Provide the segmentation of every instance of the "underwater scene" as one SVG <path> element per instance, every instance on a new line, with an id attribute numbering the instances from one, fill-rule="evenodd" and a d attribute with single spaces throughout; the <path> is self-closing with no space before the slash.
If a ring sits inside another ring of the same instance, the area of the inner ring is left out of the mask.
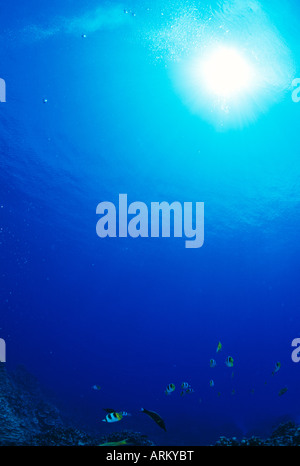
<path id="1" fill-rule="evenodd" d="M 300 412 L 299 393 L 300 371 L 300 68 L 300 3 L 296 0 L 126 0 L 1 1 L 0 21 L 0 446 L 119 446 L 300 445 Z"/>

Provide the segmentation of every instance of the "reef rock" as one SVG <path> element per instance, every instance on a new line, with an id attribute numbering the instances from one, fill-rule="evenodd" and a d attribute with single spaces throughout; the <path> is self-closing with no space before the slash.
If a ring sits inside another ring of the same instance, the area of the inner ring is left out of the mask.
<path id="1" fill-rule="evenodd" d="M 236 437 L 231 438 L 221 437 L 216 444 L 216 446 L 300 446 L 300 426 L 298 426 L 293 422 L 287 422 L 289 423 L 280 424 L 274 431 L 270 437 L 266 439 L 262 439 L 258 437 L 253 436 L 249 438 L 244 438 L 239 441 Z"/>
<path id="2" fill-rule="evenodd" d="M 58 409 L 46 398 L 37 381 L 24 367 L 20 367 L 12 373 L 8 373 L 4 364 L 0 363 L 0 446 L 22 445 L 27 446 L 73 446 L 86 445 L 90 446 L 99 445 L 108 442 L 117 442 L 126 439 L 128 444 L 133 445 L 154 445 L 146 436 L 138 432 L 125 431 L 112 433 L 106 436 L 97 436 L 90 434 L 71 425 L 66 425 L 62 419 Z"/>

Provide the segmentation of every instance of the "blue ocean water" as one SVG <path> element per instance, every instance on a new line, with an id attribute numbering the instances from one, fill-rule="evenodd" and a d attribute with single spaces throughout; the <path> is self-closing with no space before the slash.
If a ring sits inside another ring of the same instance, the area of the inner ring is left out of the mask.
<path id="1" fill-rule="evenodd" d="M 128 429 L 145 433 L 159 445 L 203 445 L 215 442 L 220 435 L 268 435 L 274 425 L 283 419 L 300 420 L 298 389 L 300 366 L 292 361 L 292 340 L 300 337 L 299 312 L 300 159 L 299 154 L 300 105 L 292 101 L 292 80 L 298 77 L 300 53 L 298 35 L 300 16 L 298 1 L 245 1 L 197 2 L 149 0 L 123 2 L 84 0 L 43 2 L 12 0 L 1 7 L 0 77 L 6 81 L 6 103 L 0 103 L 1 196 L 0 200 L 1 302 L 0 337 L 6 341 L 8 369 L 22 364 L 56 395 L 59 405 L 81 423 L 102 433 Z M 96 206 L 106 200 L 117 205 L 119 193 L 127 193 L 129 202 L 205 202 L 205 243 L 200 249 L 185 249 L 183 238 L 99 238 L 96 234 Z M 183 89 L 180 71 L 196 51 L 206 49 L 211 40 L 224 40 L 244 48 L 264 68 L 257 95 L 231 116 L 231 107 L 219 111 L 200 101 L 196 89 Z M 101 422 L 104 417 L 103 407 L 132 412 L 132 416 L 112 425 Z M 166 422 L 167 433 L 139 412 L 141 407 L 158 412 Z M 192 394 L 180 397 L 180 384 L 187 381 L 194 390 Z M 176 391 L 167 397 L 164 392 L 169 383 L 175 383 Z M 225 366 L 226 356 L 234 357 L 233 370 Z M 271 376 L 277 361 L 282 365 L 278 374 Z M 214 358 L 218 366 L 210 368 L 209 359 Z M 219 340 L 223 346 L 222 352 L 215 353 Z M 284 396 L 277 396 L 283 387 L 289 388 Z M 90 389 L 94 384 L 102 386 L 100 392 Z"/>

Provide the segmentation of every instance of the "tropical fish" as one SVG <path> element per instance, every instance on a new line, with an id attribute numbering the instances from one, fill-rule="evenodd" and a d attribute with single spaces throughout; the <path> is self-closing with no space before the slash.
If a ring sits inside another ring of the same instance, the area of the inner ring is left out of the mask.
<path id="1" fill-rule="evenodd" d="M 284 388 L 279 391 L 279 396 L 281 396 L 285 394 L 288 390 L 288 388 L 286 387 Z"/>
<path id="2" fill-rule="evenodd" d="M 120 441 L 114 442 L 109 442 L 101 444 L 98 446 L 110 447 L 114 446 L 118 446 L 127 445 L 129 439 L 125 439 Z"/>
<path id="3" fill-rule="evenodd" d="M 159 427 L 166 431 L 166 428 L 164 420 L 162 419 L 160 415 L 155 412 L 147 410 L 143 408 L 141 408 L 141 412 L 142 412 L 148 415 L 153 421 L 157 423 Z"/>
<path id="4" fill-rule="evenodd" d="M 279 362 L 278 361 L 275 365 L 275 368 L 273 372 L 272 373 L 273 376 L 279 371 L 281 367 L 281 363 Z"/>
<path id="5" fill-rule="evenodd" d="M 194 393 L 194 389 L 191 386 L 191 385 L 186 382 L 184 382 L 181 384 L 181 388 L 183 389 L 180 394 L 182 396 L 186 395 L 184 394 L 189 394 Z"/>
<path id="6" fill-rule="evenodd" d="M 215 360 L 213 359 L 211 359 L 210 362 L 210 367 L 212 368 L 216 367 L 217 364 Z"/>
<path id="7" fill-rule="evenodd" d="M 92 388 L 93 390 L 97 391 L 101 390 L 101 386 L 97 385 L 93 385 Z"/>
<path id="8" fill-rule="evenodd" d="M 105 419 L 102 420 L 103 422 L 112 423 L 120 421 L 123 417 L 121 413 L 120 413 L 113 412 L 106 415 Z"/>
<path id="9" fill-rule="evenodd" d="M 218 353 L 219 352 L 222 350 L 222 346 L 221 342 L 219 342 L 217 348 L 216 352 Z"/>
<path id="10" fill-rule="evenodd" d="M 210 380 L 209 385 L 210 383 L 210 387 L 214 387 L 214 381 L 212 380 Z"/>
<path id="11" fill-rule="evenodd" d="M 186 382 L 184 382 L 181 384 L 181 388 L 187 390 L 185 389 L 191 388 L 190 384 Z"/>
<path id="12" fill-rule="evenodd" d="M 188 394 L 194 393 L 194 389 L 190 387 L 190 388 L 187 389 L 186 392 Z"/>
<path id="13" fill-rule="evenodd" d="M 165 393 L 166 395 L 170 395 L 171 393 L 175 391 L 175 385 L 171 383 L 172 384 L 169 384 L 166 388 Z"/>
<path id="14" fill-rule="evenodd" d="M 230 356 L 229 355 L 226 359 L 225 363 L 227 367 L 232 368 L 234 363 L 234 361 L 232 357 Z"/>

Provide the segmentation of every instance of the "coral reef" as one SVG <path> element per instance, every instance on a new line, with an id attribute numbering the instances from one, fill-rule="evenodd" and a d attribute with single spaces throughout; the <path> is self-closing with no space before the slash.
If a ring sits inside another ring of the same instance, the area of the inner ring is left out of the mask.
<path id="1" fill-rule="evenodd" d="M 23 445 L 30 444 L 30 439 L 33 433 L 43 432 L 52 426 L 62 424 L 57 408 L 46 401 L 43 396 L 39 388 L 37 381 L 22 367 L 18 368 L 15 372 L 8 374 L 5 368 L 4 364 L 0 364 L 0 445 Z"/>
<path id="2" fill-rule="evenodd" d="M 0 363 L 0 446 L 10 446 L 14 445 L 25 446 L 64 446 L 87 445 L 87 446 L 98 445 L 108 442 L 117 442 L 126 438 L 129 445 L 154 445 L 146 436 L 136 432 L 125 431 L 110 434 L 106 436 L 96 436 L 83 431 L 71 425 L 67 425 L 62 419 L 58 410 L 44 395 L 36 379 L 26 371 L 25 367 L 20 367 L 15 371 L 9 374 L 6 370 L 5 365 Z"/>
<path id="3" fill-rule="evenodd" d="M 31 437 L 30 442 L 31 445 L 42 446 L 95 446 L 110 442 L 118 442 L 127 439 L 127 445 L 146 446 L 154 445 L 154 443 L 147 439 L 147 436 L 137 432 L 125 431 L 117 432 L 104 436 L 95 437 L 73 427 L 53 427 L 45 432 L 37 434 Z"/>
<path id="4" fill-rule="evenodd" d="M 22 367 L 11 373 L 7 372 L 4 364 L 0 363 L 0 446 L 8 445 L 59 446 L 68 446 L 83 445 L 92 446 L 112 442 L 117 442 L 127 439 L 127 445 L 146 446 L 152 446 L 155 444 L 141 433 L 126 430 L 98 436 L 79 429 L 63 420 L 58 409 L 45 396 L 36 379 Z M 227 438 L 223 436 L 216 442 L 215 446 L 300 446 L 300 426 L 292 422 L 288 422 L 278 426 L 269 438 L 263 439 L 254 436 L 239 440 L 235 437 Z"/>
<path id="5" fill-rule="evenodd" d="M 266 439 L 262 439 L 258 437 L 253 436 L 247 439 L 245 438 L 239 440 L 235 437 L 231 438 L 227 438 L 223 436 L 217 441 L 216 446 L 300 446 L 300 426 L 292 422 L 286 422 L 288 423 L 281 424 L 276 428 L 270 437 Z"/>

